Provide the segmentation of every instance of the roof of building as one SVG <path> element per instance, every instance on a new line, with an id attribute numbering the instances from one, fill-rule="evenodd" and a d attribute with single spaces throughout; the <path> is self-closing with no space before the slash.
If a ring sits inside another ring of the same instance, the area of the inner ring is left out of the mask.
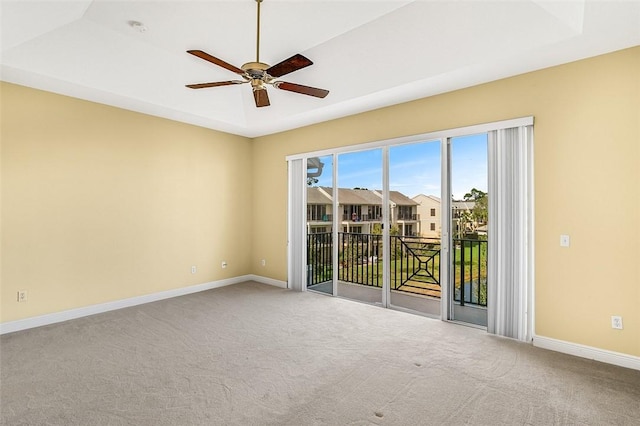
<path id="1" fill-rule="evenodd" d="M 361 189 L 338 188 L 338 200 L 340 204 L 353 205 L 382 205 L 382 200 L 381 191 Z M 312 204 L 329 204 L 332 202 L 331 198 L 333 195 L 333 188 L 329 187 L 308 187 L 307 196 L 307 203 Z M 397 191 L 389 191 L 390 201 L 398 205 L 417 205 L 420 204 L 409 198 L 405 195 Z"/>
<path id="2" fill-rule="evenodd" d="M 417 201 L 417 199 L 426 198 L 428 198 L 440 204 L 441 200 L 439 197 L 432 195 L 419 194 L 413 197 L 412 196 L 412 200 Z"/>
<path id="3" fill-rule="evenodd" d="M 391 201 L 397 205 L 408 205 L 410 206 L 419 205 L 419 203 L 411 199 L 405 195 L 397 191 L 389 191 L 389 196 Z"/>
<path id="4" fill-rule="evenodd" d="M 331 204 L 332 202 L 331 198 L 326 195 L 319 187 L 307 187 L 307 204 Z"/>
<path id="5" fill-rule="evenodd" d="M 381 191 L 375 190 L 359 189 L 339 188 L 339 200 L 340 204 L 353 205 L 382 205 L 382 200 Z M 307 204 L 332 204 L 333 188 L 329 187 L 307 187 Z M 415 200 L 424 197 L 429 198 L 440 203 L 440 198 L 432 195 L 419 194 L 412 199 L 398 191 L 389 191 L 390 201 L 398 205 L 407 205 L 412 206 L 421 204 Z M 451 204 L 451 208 L 463 210 L 472 210 L 475 206 L 475 201 L 468 201 L 454 200 Z"/>
<path id="6" fill-rule="evenodd" d="M 338 188 L 338 200 L 340 204 L 357 205 L 380 205 L 382 201 L 381 197 L 371 190 L 362 189 L 358 189 Z M 329 194 L 333 196 L 333 189 L 328 187 L 323 187 L 321 188 Z"/>
<path id="7" fill-rule="evenodd" d="M 364 189 L 350 189 L 340 188 L 339 193 L 339 200 L 341 204 L 358 204 L 354 202 L 349 202 L 349 200 L 354 199 L 359 199 L 363 201 L 360 204 L 374 205 L 382 203 L 382 197 L 375 192 L 370 190 Z"/>
<path id="8" fill-rule="evenodd" d="M 459 209 L 468 210 L 472 210 L 475 206 L 475 202 L 473 201 L 452 201 L 452 208 Z"/>

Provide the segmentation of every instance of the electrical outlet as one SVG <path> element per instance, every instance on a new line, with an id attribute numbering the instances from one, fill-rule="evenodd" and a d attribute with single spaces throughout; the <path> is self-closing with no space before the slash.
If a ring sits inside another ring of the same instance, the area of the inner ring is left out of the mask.
<path id="1" fill-rule="evenodd" d="M 227 267 L 227 263 L 226 261 L 222 261 L 221 266 L 223 269 Z"/>
<path id="2" fill-rule="evenodd" d="M 262 267 L 266 266 L 266 259 L 262 259 L 261 262 L 261 266 L 264 266 Z"/>
<path id="3" fill-rule="evenodd" d="M 17 301 L 20 302 L 26 302 L 27 300 L 27 291 L 25 290 L 21 290 L 17 292 Z"/>
<path id="4" fill-rule="evenodd" d="M 194 264 L 192 267 L 191 265 L 191 273 L 194 274 L 197 272 L 197 268 Z"/>
<path id="5" fill-rule="evenodd" d="M 611 327 L 614 329 L 623 329 L 623 324 L 622 317 L 620 316 L 611 316 Z"/>
<path id="6" fill-rule="evenodd" d="M 568 235 L 560 235 L 560 246 L 563 247 L 569 247 L 570 245 L 570 236 Z"/>

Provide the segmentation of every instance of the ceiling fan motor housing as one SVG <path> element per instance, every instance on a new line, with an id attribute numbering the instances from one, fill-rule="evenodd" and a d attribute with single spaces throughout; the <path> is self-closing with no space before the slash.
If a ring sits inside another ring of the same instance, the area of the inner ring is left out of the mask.
<path id="1" fill-rule="evenodd" d="M 266 71 L 270 66 L 267 64 L 260 62 L 248 62 L 241 66 L 242 70 L 244 70 L 248 77 L 255 79 L 264 80 L 265 82 L 269 82 L 266 80 L 270 79 Z"/>

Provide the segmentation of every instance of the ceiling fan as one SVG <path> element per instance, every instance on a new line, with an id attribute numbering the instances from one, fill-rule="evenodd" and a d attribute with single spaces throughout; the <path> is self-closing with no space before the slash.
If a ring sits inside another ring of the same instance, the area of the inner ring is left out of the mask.
<path id="1" fill-rule="evenodd" d="M 255 0 L 257 4 L 257 28 L 256 61 L 246 63 L 240 68 L 234 66 L 201 50 L 190 50 L 186 52 L 240 75 L 244 80 L 235 80 L 185 85 L 189 88 L 196 89 L 250 83 L 252 87 L 256 107 L 270 106 L 268 94 L 266 88 L 267 84 L 279 89 L 296 93 L 322 98 L 326 97 L 330 91 L 278 80 L 278 78 L 311 65 L 314 63 L 299 53 L 273 66 L 260 62 L 259 56 L 260 48 L 260 5 L 263 0 Z"/>

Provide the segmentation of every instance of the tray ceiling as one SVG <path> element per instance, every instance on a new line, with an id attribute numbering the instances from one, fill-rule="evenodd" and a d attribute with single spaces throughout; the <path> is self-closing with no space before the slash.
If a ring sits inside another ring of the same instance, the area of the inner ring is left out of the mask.
<path id="1" fill-rule="evenodd" d="M 186 49 L 201 49 L 236 66 L 255 60 L 255 0 L 210 1 L 79 1 L 1 1 L 1 80 L 249 137 L 277 132 L 461 88 L 633 46 L 640 45 L 640 2 L 579 1 L 365 1 L 263 0 L 262 9 L 261 60 L 272 65 L 298 52 L 312 60 L 314 65 L 286 76 L 284 80 L 331 90 L 328 98 L 320 99 L 268 88 L 272 106 L 256 109 L 249 86 L 239 85 L 197 90 L 185 89 L 184 84 L 235 79 L 235 74 L 187 54 Z M 143 23 L 148 30 L 142 33 L 130 25 L 133 20 Z"/>

